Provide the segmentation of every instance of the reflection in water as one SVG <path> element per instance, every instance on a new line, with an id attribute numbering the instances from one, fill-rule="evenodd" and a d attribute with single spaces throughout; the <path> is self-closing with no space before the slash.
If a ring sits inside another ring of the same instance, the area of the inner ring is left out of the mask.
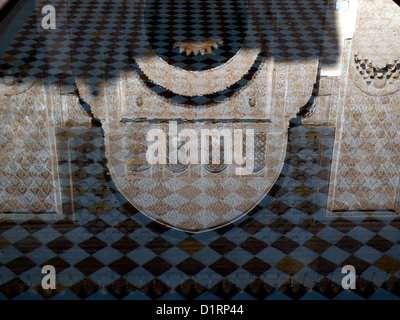
<path id="1" fill-rule="evenodd" d="M 187 70 L 198 71 L 214 68 L 223 64 L 235 55 L 242 45 L 248 28 L 248 0 L 214 0 L 208 1 L 196 0 L 192 1 L 178 0 L 171 1 L 163 0 L 151 0 L 146 2 L 145 15 L 145 23 L 148 38 L 153 50 L 164 60 L 171 65 Z M 186 49 L 186 55 L 181 55 Z"/>

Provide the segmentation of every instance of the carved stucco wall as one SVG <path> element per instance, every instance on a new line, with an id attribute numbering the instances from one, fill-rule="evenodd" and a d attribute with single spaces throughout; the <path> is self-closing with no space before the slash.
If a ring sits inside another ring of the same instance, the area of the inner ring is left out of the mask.
<path id="1" fill-rule="evenodd" d="M 87 123 L 89 119 L 83 112 L 76 94 L 76 87 L 72 85 L 59 86 L 56 82 L 57 78 L 47 81 L 38 79 L 37 75 L 24 72 L 19 68 L 12 68 L 8 70 L 1 70 L 4 74 L 0 79 L 0 217 L 12 217 L 16 219 L 25 219 L 38 214 L 45 219 L 58 219 L 63 216 L 56 132 L 58 128 L 74 124 Z M 58 60 L 52 56 L 52 49 L 56 47 L 66 52 L 70 45 L 68 38 L 61 42 L 56 33 L 49 33 L 39 27 L 31 40 L 28 34 L 24 34 L 29 43 L 39 46 L 37 36 L 43 36 L 40 46 L 44 46 L 41 61 L 41 70 L 47 70 L 49 75 L 55 75 L 60 65 Z M 59 30 L 64 30 L 68 25 L 65 15 L 59 13 L 57 20 Z M 63 55 L 64 63 L 63 69 L 66 74 L 72 75 L 69 55 Z M 38 21 L 42 20 L 41 7 L 38 3 L 38 9 L 35 13 Z M 18 58 L 10 55 L 9 59 L 18 63 Z M 17 41 L 12 48 L 18 48 L 22 45 Z M 21 52 L 18 57 L 25 56 Z"/>
<path id="2" fill-rule="evenodd" d="M 250 211 L 267 193 L 277 180 L 281 171 L 286 152 L 288 121 L 295 117 L 300 107 L 306 103 L 311 95 L 317 72 L 318 61 L 298 61 L 294 62 L 276 63 L 271 75 L 265 74 L 263 79 L 273 82 L 269 122 L 249 123 L 213 123 L 212 119 L 221 119 L 223 115 L 245 120 L 247 113 L 239 113 L 240 105 L 230 111 L 220 113 L 221 109 L 230 109 L 232 104 L 246 96 L 245 92 L 253 87 L 252 83 L 233 99 L 221 104 L 217 107 L 210 106 L 200 117 L 194 108 L 178 114 L 177 108 L 186 109 L 182 106 L 176 106 L 166 100 L 149 93 L 145 96 L 149 103 L 159 100 L 158 104 L 150 104 L 152 108 L 139 108 L 134 104 L 140 90 L 146 90 L 134 73 L 115 82 L 104 85 L 101 96 L 93 97 L 83 81 L 77 82 L 80 93 L 84 100 L 90 103 L 95 117 L 102 119 L 105 136 L 105 149 L 111 176 L 121 193 L 146 215 L 162 223 L 188 231 L 205 230 L 229 223 Z M 256 133 L 256 147 L 256 162 L 264 169 L 249 176 L 238 176 L 234 171 L 235 165 L 229 165 L 224 171 L 211 173 L 206 170 L 202 164 L 179 168 L 162 165 L 142 166 L 146 164 L 145 153 L 147 149 L 146 132 L 151 129 L 160 129 L 168 133 L 168 122 L 159 123 L 150 121 L 152 117 L 164 119 L 182 117 L 189 119 L 196 116 L 202 118 L 206 116 L 209 120 L 205 122 L 187 121 L 178 124 L 178 130 L 193 129 L 200 133 L 200 129 L 253 129 Z M 120 121 L 129 115 L 125 110 L 135 110 L 135 117 L 129 117 L 133 122 Z M 296 74 L 290 72 L 291 68 L 296 68 Z M 261 91 L 258 86 L 253 88 Z"/>
<path id="3" fill-rule="evenodd" d="M 56 140 L 56 126 L 63 126 L 68 122 L 80 123 L 87 122 L 87 118 L 80 110 L 78 99 L 72 92 L 61 92 L 59 87 L 46 85 L 40 81 L 34 81 L 30 78 L 25 78 L 18 81 L 14 76 L 9 76 L 2 79 L 0 85 L 0 146 L 1 150 L 0 159 L 0 216 L 4 217 L 13 214 L 14 218 L 23 219 L 35 214 L 41 214 L 42 218 L 56 219 L 62 217 L 62 204 Z"/>
<path id="4" fill-rule="evenodd" d="M 343 56 L 343 68 L 341 78 L 333 80 L 334 84 L 331 89 L 330 124 L 336 127 L 336 134 L 331 175 L 328 206 L 329 212 L 349 214 L 353 215 L 360 211 L 370 212 L 379 210 L 387 214 L 400 212 L 399 199 L 400 145 L 400 106 L 399 83 L 387 67 L 397 60 L 400 53 L 400 46 L 396 40 L 400 32 L 398 19 L 392 19 L 400 13 L 400 9 L 392 0 L 363 0 L 359 5 L 356 30 L 353 41 L 347 39 Z M 360 59 L 367 59 L 369 71 L 376 73 L 366 77 L 366 70 L 360 70 Z"/>
<path id="5" fill-rule="evenodd" d="M 54 131 L 55 127 L 53 102 L 40 85 L 26 83 L 22 85 L 14 84 L 10 91 L 4 83 L 0 95 L 0 127 L 1 143 L 0 170 L 0 211 L 4 214 L 16 212 L 25 214 L 36 213 L 61 213 L 61 200 L 59 186 L 57 157 Z M 21 92 L 15 92 L 19 88 Z"/>

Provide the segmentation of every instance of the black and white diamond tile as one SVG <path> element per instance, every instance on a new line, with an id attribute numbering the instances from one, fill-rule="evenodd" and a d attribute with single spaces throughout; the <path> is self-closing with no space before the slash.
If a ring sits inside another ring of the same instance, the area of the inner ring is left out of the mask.
<path id="1" fill-rule="evenodd" d="M 45 222 L 38 217 L 30 220 L 4 219 L 0 221 L 0 299 L 278 299 L 399 299 L 400 242 L 400 218 L 371 215 L 357 218 L 327 217 L 325 213 L 334 133 L 333 129 L 325 127 L 311 127 L 299 124 L 290 129 L 286 161 L 281 176 L 271 191 L 249 215 L 223 228 L 199 234 L 189 234 L 165 227 L 147 218 L 127 202 L 109 178 L 105 157 L 102 126 L 85 127 L 79 126 L 57 130 L 57 143 L 65 219 L 55 222 Z M 37 27 L 43 2 L 38 1 L 36 11 L 30 14 L 1 56 L 1 75 L 14 74 L 24 77 L 30 75 L 49 83 L 56 82 L 63 86 L 74 84 L 74 76 L 85 78 L 95 88 L 103 81 L 113 81 L 121 71 L 135 68 L 130 52 L 136 47 L 128 39 L 134 36 L 132 16 L 120 21 L 125 3 L 54 0 L 60 23 L 56 31 L 41 31 Z M 323 56 L 333 60 L 336 37 L 334 24 L 328 24 L 327 34 L 332 38 L 321 50 L 321 41 L 325 28 L 325 18 L 315 13 L 325 12 L 326 4 L 315 1 L 299 4 L 295 1 L 285 1 L 270 10 L 272 19 L 263 27 L 275 30 L 267 34 L 264 52 L 282 60 L 289 60 Z M 354 265 L 359 274 L 356 291 L 344 291 L 341 286 L 341 267 L 347 264 Z M 57 290 L 49 291 L 41 289 L 41 267 L 47 264 L 55 265 L 57 272 Z M 186 57 L 164 52 L 167 42 L 160 35 L 152 34 L 157 40 L 159 53 L 174 64 L 189 64 Z M 230 97 L 228 90 L 219 96 L 197 98 L 196 104 Z M 197 67 L 201 69 L 220 63 L 219 58 L 200 61 Z M 159 93 L 185 103 L 186 97 L 173 96 L 161 89 Z M 220 57 L 229 58 L 233 49 L 221 48 Z M 79 5 L 71 20 L 70 10 Z M 182 18 L 177 10 L 177 21 Z M 238 89 L 245 81 L 231 90 Z M 154 93 L 160 89 L 153 86 Z M 231 11 L 228 6 L 222 10 Z"/>
<path id="2" fill-rule="evenodd" d="M 209 232 L 192 235 L 168 228 L 150 220 L 138 212 L 121 197 L 108 177 L 101 144 L 97 140 L 101 135 L 101 127 L 69 129 L 68 135 L 59 133 L 59 137 L 67 136 L 75 150 L 98 150 L 97 156 L 87 162 L 91 157 L 84 153 L 72 159 L 75 212 L 70 212 L 64 220 L 49 224 L 37 218 L 22 222 L 7 220 L 1 222 L 0 247 L 1 276 L 0 291 L 3 299 L 140 299 L 177 298 L 196 299 L 211 298 L 238 299 L 353 299 L 398 298 L 397 286 L 400 266 L 398 220 L 386 221 L 381 217 L 367 217 L 359 221 L 339 217 L 329 220 L 322 211 L 326 198 L 326 187 L 330 163 L 320 160 L 330 156 L 334 131 L 329 128 L 294 127 L 290 130 L 288 152 L 284 170 L 276 186 L 252 213 L 231 225 Z M 50 263 L 58 269 L 56 293 L 40 289 L 40 267 Z M 358 289 L 352 292 L 341 289 L 341 265 L 353 264 L 359 272 Z M 312 149 L 302 154 L 289 152 L 310 144 L 310 135 L 315 140 L 316 131 L 323 151 L 319 153 Z M 60 155 L 67 144 L 65 140 L 59 139 Z M 61 165 L 65 164 L 65 159 L 60 158 Z M 90 149 L 91 139 L 96 142 Z"/>

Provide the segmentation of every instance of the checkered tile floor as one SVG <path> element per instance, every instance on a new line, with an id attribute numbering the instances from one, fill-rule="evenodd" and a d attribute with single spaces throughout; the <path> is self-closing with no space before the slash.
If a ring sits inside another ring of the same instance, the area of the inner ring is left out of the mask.
<path id="1" fill-rule="evenodd" d="M 399 242 L 400 218 L 368 216 L 354 220 L 327 217 L 323 209 L 326 203 L 334 130 L 327 127 L 294 126 L 290 129 L 288 150 L 284 168 L 278 182 L 262 202 L 246 217 L 224 228 L 200 234 L 189 234 L 165 227 L 148 219 L 125 201 L 115 188 L 107 173 L 101 126 L 89 128 L 78 126 L 57 132 L 65 218 L 55 223 L 47 223 L 38 218 L 25 221 L 16 219 L 2 220 L 0 224 L 0 297 L 4 299 L 166 299 L 367 299 L 396 298 L 400 297 L 399 282 L 400 259 Z M 356 291 L 346 291 L 341 288 L 341 265 L 354 265 L 359 275 Z M 57 269 L 57 290 L 42 290 L 40 268 L 48 263 Z M 72 176 L 68 174 L 68 161 L 72 163 Z M 68 145 L 73 146 L 72 152 L 67 152 Z M 71 182 L 73 195 L 71 199 Z"/>
<path id="2" fill-rule="evenodd" d="M 163 0 L 153 0 L 146 3 L 147 8 L 145 16 L 145 21 L 147 28 L 147 35 L 154 51 L 169 64 L 186 70 L 199 71 L 214 68 L 225 63 L 237 53 L 243 43 L 246 32 L 248 20 L 248 14 L 247 1 L 236 0 L 228 1 L 189 1 L 181 0 L 172 2 Z M 179 53 L 179 48 L 171 49 L 175 43 L 193 41 L 200 41 L 205 39 L 223 39 L 224 43 L 211 51 L 207 52 L 203 55 L 199 54 L 195 55 L 193 53 L 188 56 Z"/>
<path id="3" fill-rule="evenodd" d="M 120 2 L 91 0 L 82 1 L 72 0 L 56 0 L 51 3 L 57 9 L 57 30 L 43 30 L 38 24 L 44 16 L 41 12 L 41 8 L 48 3 L 42 0 L 37 2 L 34 10 L 27 5 L 23 16 L 24 20 L 16 35 L 7 46 L 6 42 L 0 44 L 0 75 L 14 75 L 20 78 L 31 76 L 49 83 L 57 83 L 61 86 L 73 84 L 75 76 L 85 79 L 92 87 L 93 93 L 97 93 L 102 82 L 115 80 L 122 71 L 137 69 L 132 54 L 142 47 L 138 43 L 137 6 L 134 2 L 124 1 Z M 172 64 L 182 68 L 194 68 L 201 70 L 219 65 L 228 59 L 237 51 L 243 37 L 244 22 L 241 18 L 250 10 L 239 0 L 222 1 L 214 0 L 206 6 L 202 5 L 203 1 L 176 1 L 167 3 L 163 0 L 152 0 L 145 15 L 149 41 L 162 58 Z M 335 22 L 326 17 L 327 1 L 310 1 L 299 3 L 295 0 L 274 3 L 268 0 L 253 4 L 253 21 L 261 37 L 254 40 L 256 45 L 262 45 L 264 56 L 273 57 L 275 61 L 324 58 L 324 63 L 335 62 L 337 57 Z M 222 35 L 225 44 L 209 55 L 189 57 L 184 54 L 178 54 L 178 49 L 172 50 L 172 40 L 194 39 L 199 31 L 211 36 Z M 173 94 L 149 82 L 142 73 L 142 78 L 152 88 L 153 92 L 169 98 L 178 103 L 205 104 L 223 100 L 231 96 L 250 81 L 260 62 L 261 57 L 240 81 L 224 91 L 211 96 L 189 98 Z M 8 31 L 14 33 L 17 26 L 12 26 Z M 184 14 L 190 10 L 190 17 Z M 209 15 L 204 13 L 210 9 Z M 164 38 L 169 35 L 171 40 Z"/>
<path id="4" fill-rule="evenodd" d="M 325 211 L 334 133 L 333 128 L 308 126 L 297 124 L 290 128 L 286 162 L 280 178 L 269 194 L 248 216 L 222 229 L 194 235 L 170 229 L 148 219 L 128 203 L 115 187 L 107 171 L 102 126 L 75 126 L 67 130 L 58 129 L 57 142 L 65 219 L 52 223 L 46 222 L 38 217 L 30 220 L 10 219 L 0 221 L 0 299 L 296 299 L 400 299 L 400 271 L 400 217 L 368 216 L 355 218 L 327 217 Z M 118 28 L 120 17 L 129 2 L 67 1 L 52 1 L 57 8 L 59 25 L 55 32 L 37 31 L 36 25 L 43 2 L 37 1 L 37 12 L 30 14 L 7 48 L 2 48 L 1 74 L 30 75 L 65 86 L 74 82 L 74 76 L 83 77 L 95 86 L 101 81 L 111 81 L 119 72 L 133 67 L 127 37 L 132 35 Z M 303 45 L 307 36 L 322 34 L 316 23 L 325 19 L 315 12 L 324 12 L 326 6 L 320 1 L 307 1 L 302 8 L 294 1 L 286 1 L 278 8 L 280 20 L 273 22 L 279 32 L 270 34 L 268 40 L 272 47 L 267 49 L 280 59 L 296 59 L 319 55 L 319 46 Z M 358 272 L 357 290 L 343 290 L 341 286 L 341 266 L 352 264 Z M 57 272 L 57 289 L 48 291 L 41 288 L 41 265 L 55 265 Z M 64 22 L 68 20 L 68 7 L 77 17 L 68 28 Z M 336 33 L 331 30 L 332 40 Z M 92 19 L 93 11 L 98 17 Z M 298 19 L 293 19 L 296 11 Z"/>

